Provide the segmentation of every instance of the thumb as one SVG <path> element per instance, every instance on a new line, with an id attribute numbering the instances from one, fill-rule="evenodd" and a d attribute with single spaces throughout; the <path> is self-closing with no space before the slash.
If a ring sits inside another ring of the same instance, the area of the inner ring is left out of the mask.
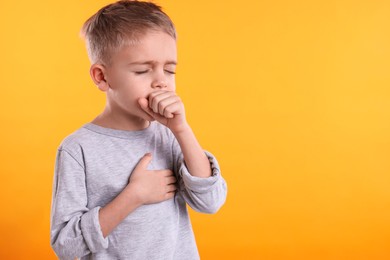
<path id="1" fill-rule="evenodd" d="M 147 166 L 148 166 L 152 159 L 152 154 L 150 153 L 148 153 L 144 155 L 140 160 L 136 166 L 134 170 L 146 170 Z"/>
<path id="2" fill-rule="evenodd" d="M 158 117 L 158 114 L 155 114 L 149 107 L 148 100 L 145 98 L 140 98 L 139 100 L 138 98 L 138 103 L 141 108 L 149 117 L 148 121 L 152 121 L 156 120 L 156 117 Z"/>
<path id="3" fill-rule="evenodd" d="M 149 107 L 148 100 L 145 98 L 140 98 L 138 101 L 139 104 L 142 109 L 150 116 L 154 119 L 154 113 Z"/>
<path id="4" fill-rule="evenodd" d="M 138 103 L 142 109 L 143 109 L 145 113 L 151 117 L 151 119 L 150 121 L 156 120 L 160 122 L 163 120 L 165 120 L 165 117 L 161 116 L 160 114 L 156 113 L 149 107 L 149 103 L 147 99 L 145 98 L 140 98 L 139 100 L 138 98 Z"/>
<path id="5" fill-rule="evenodd" d="M 148 106 L 148 100 L 145 98 L 142 98 L 138 99 L 138 102 L 142 109 L 147 110 Z"/>

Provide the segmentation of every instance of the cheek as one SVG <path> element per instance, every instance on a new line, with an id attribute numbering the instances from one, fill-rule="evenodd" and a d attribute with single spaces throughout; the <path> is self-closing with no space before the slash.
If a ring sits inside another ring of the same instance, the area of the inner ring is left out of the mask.
<path id="1" fill-rule="evenodd" d="M 171 81 L 169 85 L 168 83 L 167 90 L 171 91 L 175 91 L 176 89 L 175 79 L 174 81 L 173 79 L 172 83 Z"/>

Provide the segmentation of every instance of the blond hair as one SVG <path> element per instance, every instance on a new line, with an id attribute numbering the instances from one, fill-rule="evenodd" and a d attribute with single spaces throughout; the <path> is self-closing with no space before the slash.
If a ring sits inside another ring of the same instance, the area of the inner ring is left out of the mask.
<path id="1" fill-rule="evenodd" d="M 146 32 L 152 30 L 165 32 L 176 40 L 176 31 L 173 23 L 166 13 L 163 12 L 161 7 L 151 2 L 144 2 L 133 0 L 123 0 L 108 5 L 102 8 L 85 22 L 81 30 L 81 35 L 86 41 L 88 55 L 91 63 L 98 63 L 109 64 L 112 53 L 124 46 L 124 45 L 136 43 Z"/>

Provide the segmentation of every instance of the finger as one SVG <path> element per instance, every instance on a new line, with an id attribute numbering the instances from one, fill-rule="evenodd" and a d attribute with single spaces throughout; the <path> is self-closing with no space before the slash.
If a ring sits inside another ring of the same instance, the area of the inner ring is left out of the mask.
<path id="1" fill-rule="evenodd" d="M 149 120 L 151 121 L 158 120 L 160 122 L 165 122 L 163 121 L 167 119 L 161 115 L 158 114 L 153 112 L 149 107 L 147 104 L 148 104 L 147 100 L 144 98 L 140 98 L 138 101 L 139 104 L 144 111 L 150 118 Z"/>
<path id="2" fill-rule="evenodd" d="M 154 109 L 154 104 L 153 104 L 155 97 L 163 93 L 166 93 L 161 90 L 157 91 L 150 93 L 148 97 L 147 96 L 148 101 L 148 105 L 150 109 L 154 112 L 156 112 L 155 107 Z"/>
<path id="3" fill-rule="evenodd" d="M 158 96 L 162 94 L 170 94 L 174 93 L 173 91 L 161 90 L 156 90 L 158 91 L 154 91 L 149 94 L 147 98 L 148 100 L 152 100 Z"/>
<path id="4" fill-rule="evenodd" d="M 165 170 L 159 170 L 159 171 L 164 177 L 175 176 L 173 172 L 171 170 L 167 169 Z"/>
<path id="5" fill-rule="evenodd" d="M 148 97 L 148 98 L 152 97 L 153 98 L 158 95 L 162 93 L 172 92 L 174 91 L 161 90 L 157 90 L 152 92 L 151 92 Z"/>
<path id="6" fill-rule="evenodd" d="M 166 91 L 162 92 L 154 92 L 149 95 L 149 106 L 155 113 L 159 113 L 159 104 L 161 101 L 173 95 L 175 95 L 175 93 L 171 91 Z M 163 113 L 161 113 L 159 114 L 163 115 Z"/>
<path id="7" fill-rule="evenodd" d="M 140 160 L 136 166 L 135 169 L 136 170 L 138 169 L 145 170 L 150 162 L 151 162 L 152 158 L 152 154 L 150 153 L 148 153 L 144 155 Z"/>
<path id="8" fill-rule="evenodd" d="M 173 96 L 169 96 L 165 98 L 160 101 L 159 100 L 158 107 L 158 113 L 166 117 L 173 117 L 173 115 L 168 113 L 166 115 L 165 111 L 166 107 L 167 107 L 173 104 L 173 103 L 180 102 L 180 98 L 178 96 L 174 95 Z"/>
<path id="9" fill-rule="evenodd" d="M 139 100 L 138 98 L 138 103 L 143 111 L 146 112 L 146 113 L 149 117 L 149 119 L 147 120 L 151 121 L 155 120 L 154 114 L 152 110 L 149 108 L 148 104 L 148 100 L 145 98 L 140 98 Z"/>
<path id="10" fill-rule="evenodd" d="M 182 105 L 182 103 L 180 102 L 175 102 L 165 107 L 164 112 L 164 116 L 168 118 L 172 118 L 175 116 L 173 115 L 181 114 L 179 113 L 183 110 Z"/>
<path id="11" fill-rule="evenodd" d="M 169 192 L 173 192 L 177 190 L 177 187 L 174 185 L 168 185 L 166 186 L 166 190 L 169 194 Z"/>
<path id="12" fill-rule="evenodd" d="M 175 196 L 175 192 L 169 192 L 165 194 L 165 200 L 171 199 Z"/>
<path id="13" fill-rule="evenodd" d="M 168 176 L 166 180 L 168 185 L 171 184 L 173 184 L 177 182 L 177 179 L 173 176 Z"/>

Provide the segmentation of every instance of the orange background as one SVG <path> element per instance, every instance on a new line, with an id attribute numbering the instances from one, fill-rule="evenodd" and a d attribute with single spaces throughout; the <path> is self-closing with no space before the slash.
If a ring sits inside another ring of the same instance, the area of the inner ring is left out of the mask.
<path id="1" fill-rule="evenodd" d="M 178 92 L 184 101 L 189 120 L 203 147 L 213 152 L 219 159 L 229 190 L 227 204 L 215 215 L 204 215 L 191 211 L 193 225 L 202 259 L 390 259 L 390 2 L 386 0 L 277 1 L 214 1 L 198 0 L 178 1 L 158 0 L 175 23 L 178 31 L 179 67 L 177 77 Z M 109 1 L 0 1 L 0 73 L 1 83 L 0 106 L 0 156 L 1 160 L 0 259 L 55 259 L 49 240 L 49 222 L 52 181 L 56 149 L 63 138 L 100 113 L 104 105 L 104 95 L 96 89 L 89 77 L 89 64 L 83 42 L 78 36 L 79 29 L 86 19 Z"/>

